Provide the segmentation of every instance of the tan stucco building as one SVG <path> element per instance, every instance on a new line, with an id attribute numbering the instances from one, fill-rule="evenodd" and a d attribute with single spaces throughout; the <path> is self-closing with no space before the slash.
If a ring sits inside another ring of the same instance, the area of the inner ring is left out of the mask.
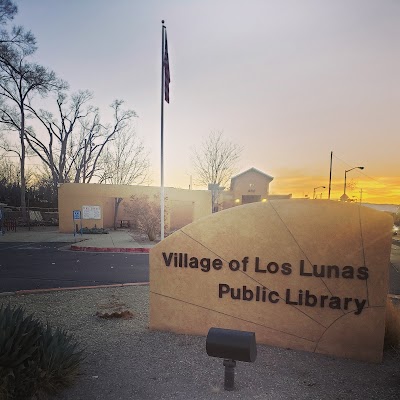
<path id="1" fill-rule="evenodd" d="M 130 217 L 127 213 L 127 209 L 131 196 L 146 196 L 151 200 L 159 200 L 160 188 L 152 186 L 123 185 L 89 184 L 66 183 L 59 186 L 59 226 L 60 232 L 73 232 L 75 224 L 73 220 L 73 211 L 87 209 L 97 211 L 92 215 L 96 218 L 82 219 L 82 227 L 112 228 L 114 224 L 115 202 L 119 197 L 123 199 L 118 209 L 117 221 L 129 221 Z M 165 191 L 166 221 L 165 225 L 168 231 L 173 231 L 204 216 L 211 214 L 211 192 L 202 190 L 192 190 L 171 188 L 167 187 Z"/>
<path id="2" fill-rule="evenodd" d="M 60 185 L 58 193 L 59 203 L 59 228 L 61 232 L 72 232 L 77 223 L 73 222 L 73 210 L 82 210 L 82 227 L 114 228 L 115 205 L 116 199 L 122 199 L 117 212 L 116 222 L 126 224 L 132 219 L 127 211 L 132 196 L 144 196 L 153 201 L 159 201 L 160 188 L 153 186 L 122 185 L 65 183 Z M 165 224 L 167 232 L 171 232 L 212 213 L 212 190 L 193 190 L 172 188 L 168 187 L 165 191 L 166 220 Z M 231 207 L 254 202 L 262 202 L 268 199 L 289 199 L 292 195 L 270 195 L 269 184 L 275 178 L 255 168 L 251 168 L 231 178 L 230 190 L 218 192 L 218 206 L 215 210 L 220 211 Z"/>
<path id="3" fill-rule="evenodd" d="M 219 201 L 220 209 L 224 209 L 244 204 L 267 201 L 269 199 L 289 199 L 293 196 L 291 194 L 283 195 L 272 195 L 271 196 L 269 186 L 274 178 L 271 176 L 253 167 L 231 178 L 230 190 L 222 192 Z"/>

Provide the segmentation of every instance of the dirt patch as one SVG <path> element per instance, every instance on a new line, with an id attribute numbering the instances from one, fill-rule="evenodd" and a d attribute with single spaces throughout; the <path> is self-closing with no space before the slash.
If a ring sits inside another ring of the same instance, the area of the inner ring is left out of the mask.
<path id="1" fill-rule="evenodd" d="M 124 311 L 115 311 L 110 313 L 106 312 L 96 312 L 96 316 L 100 318 L 107 319 L 112 319 L 116 318 L 125 319 L 130 319 L 134 317 L 133 313 L 131 311 L 127 310 L 122 310 Z"/>
<path id="2" fill-rule="evenodd" d="M 98 311 L 94 314 L 98 317 L 104 319 L 130 319 L 134 317 L 134 313 L 128 309 L 127 305 L 123 302 L 117 296 L 113 294 L 109 299 L 103 301 L 97 305 Z"/>

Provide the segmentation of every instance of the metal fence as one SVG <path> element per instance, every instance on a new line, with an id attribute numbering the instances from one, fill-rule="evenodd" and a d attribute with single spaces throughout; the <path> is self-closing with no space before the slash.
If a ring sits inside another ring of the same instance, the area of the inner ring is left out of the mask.
<path id="1" fill-rule="evenodd" d="M 58 226 L 59 220 L 58 210 L 56 209 L 40 208 L 36 207 L 27 209 L 25 216 L 23 214 L 20 208 L 6 206 L 3 209 L 3 219 L 2 223 L 4 231 L 16 231 L 17 227 L 28 226 Z"/>

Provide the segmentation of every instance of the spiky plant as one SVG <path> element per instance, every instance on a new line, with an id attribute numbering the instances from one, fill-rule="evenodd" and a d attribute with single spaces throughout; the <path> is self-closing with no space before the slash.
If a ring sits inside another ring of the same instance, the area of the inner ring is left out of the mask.
<path id="1" fill-rule="evenodd" d="M 79 364 L 83 357 L 82 352 L 77 350 L 78 344 L 72 335 L 59 328 L 53 330 L 49 324 L 45 326 L 31 315 L 24 317 L 24 310 L 20 307 L 12 307 L 8 305 L 0 307 L 0 400 L 29 399 L 40 393 L 55 394 L 65 387 L 71 384 L 77 373 Z"/>
<path id="2" fill-rule="evenodd" d="M 78 344 L 72 335 L 59 328 L 53 329 L 48 323 L 43 332 L 40 342 L 40 355 L 41 353 L 40 366 L 42 371 L 40 379 L 40 386 L 43 391 L 47 393 L 54 394 L 58 392 L 62 389 L 72 384 L 78 372 L 80 363 L 83 358 L 83 351 L 77 351 Z"/>
<path id="3" fill-rule="evenodd" d="M 32 315 L 25 317 L 22 307 L 12 308 L 9 303 L 5 308 L 2 304 L 0 308 L 0 382 L 1 392 L 5 393 L 6 398 L 22 398 L 33 391 L 35 391 L 35 387 L 39 373 L 39 369 L 38 362 L 40 358 L 39 351 L 39 340 L 41 333 L 41 326 L 39 322 L 33 319 Z"/>

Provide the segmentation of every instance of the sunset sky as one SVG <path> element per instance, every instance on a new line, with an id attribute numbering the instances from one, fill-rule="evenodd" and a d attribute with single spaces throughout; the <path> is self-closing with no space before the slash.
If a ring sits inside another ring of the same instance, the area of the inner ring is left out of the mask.
<path id="1" fill-rule="evenodd" d="M 20 0 L 16 22 L 32 30 L 38 41 L 37 61 L 51 68 L 61 77 L 69 82 L 72 90 L 88 89 L 94 92 L 94 103 L 105 111 L 114 98 L 121 98 L 138 113 L 137 131 L 151 152 L 152 185 L 160 185 L 160 127 L 161 19 L 166 20 L 171 75 L 170 104 L 165 106 L 165 186 L 188 188 L 193 170 L 191 152 L 212 131 L 223 131 L 226 138 L 244 147 L 237 172 L 254 167 L 274 177 L 270 189 L 273 194 L 292 193 L 294 197 L 312 196 L 314 187 L 327 186 L 317 190 L 318 197 L 327 198 L 330 156 L 333 150 L 332 198 L 337 200 L 343 192 L 344 171 L 357 166 L 365 166 L 363 171 L 356 169 L 348 173 L 348 196 L 359 201 L 362 188 L 362 201 L 400 204 L 400 2 L 395 0 L 297 0 L 293 1 L 179 0 L 73 0 L 65 1 L 43 0 Z"/>

